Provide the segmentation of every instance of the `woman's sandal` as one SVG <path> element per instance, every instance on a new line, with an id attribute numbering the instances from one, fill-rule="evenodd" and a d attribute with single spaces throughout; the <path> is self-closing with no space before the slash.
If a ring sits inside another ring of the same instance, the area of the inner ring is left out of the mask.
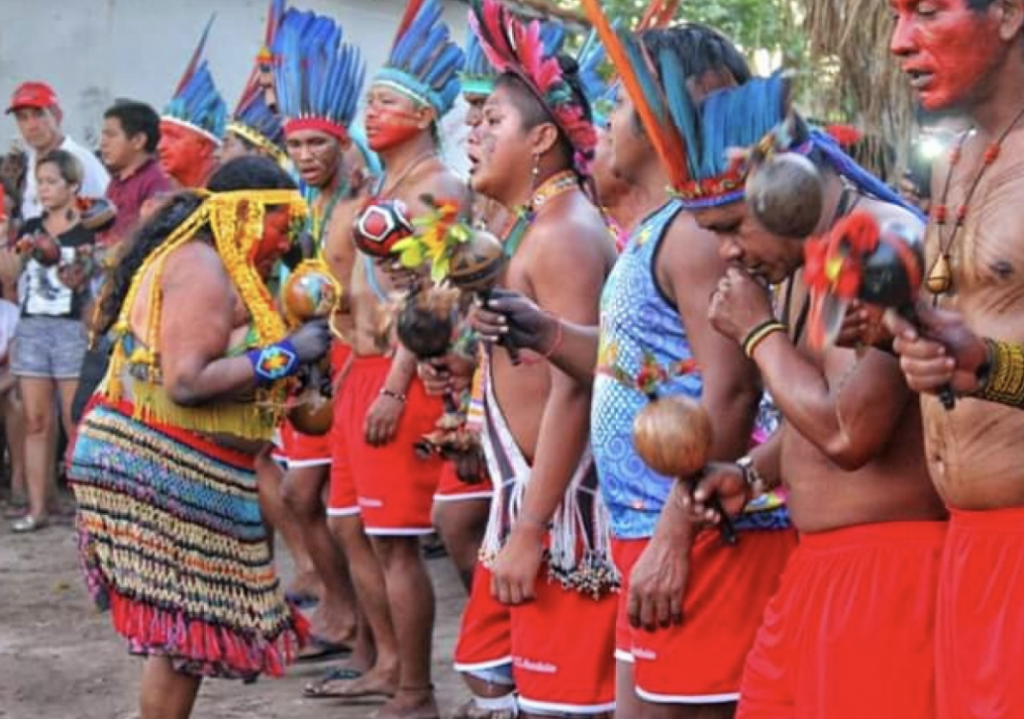
<path id="1" fill-rule="evenodd" d="M 12 522 L 11 527 L 12 531 L 16 533 L 31 533 L 46 527 L 49 521 L 47 517 L 37 518 L 30 513 Z"/>

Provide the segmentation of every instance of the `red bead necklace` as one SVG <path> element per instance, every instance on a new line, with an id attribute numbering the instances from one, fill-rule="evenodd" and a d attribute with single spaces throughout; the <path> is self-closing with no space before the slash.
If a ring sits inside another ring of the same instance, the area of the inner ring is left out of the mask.
<path id="1" fill-rule="evenodd" d="M 1015 117 L 995 142 L 988 146 L 983 155 L 982 165 L 969 188 L 962 204 L 957 208 L 952 228 L 947 236 L 943 238 L 949 217 L 949 211 L 947 202 L 955 169 L 961 159 L 964 145 L 973 132 L 973 127 L 962 135 L 957 145 L 950 154 L 949 167 L 944 186 L 941 202 L 932 209 L 931 217 L 938 227 L 940 253 L 930 270 L 926 282 L 927 289 L 933 294 L 936 302 L 940 295 L 948 293 L 953 289 L 951 250 L 956 239 L 967 218 L 969 205 L 986 171 L 999 157 L 1002 143 L 1013 129 L 1024 116 L 1024 108 Z"/>

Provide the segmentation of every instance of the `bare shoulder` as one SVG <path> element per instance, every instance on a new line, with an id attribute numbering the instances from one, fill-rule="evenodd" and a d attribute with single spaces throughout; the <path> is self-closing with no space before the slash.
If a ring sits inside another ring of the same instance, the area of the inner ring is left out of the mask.
<path id="1" fill-rule="evenodd" d="M 699 226 L 692 213 L 681 210 L 672 219 L 667 226 L 660 250 L 660 254 L 667 258 L 702 258 L 714 260 L 715 264 L 720 264 L 718 250 L 718 238 L 716 234 Z"/>
<path id="2" fill-rule="evenodd" d="M 556 280 L 570 283 L 580 276 L 590 279 L 597 277 L 602 282 L 614 263 L 616 255 L 612 236 L 600 213 L 583 194 L 576 196 L 563 204 L 539 215 L 530 228 L 524 247 L 524 253 L 531 259 L 529 274 L 535 281 L 537 277 L 547 276 Z"/>
<path id="3" fill-rule="evenodd" d="M 167 258 L 165 267 L 161 277 L 161 288 L 166 292 L 182 287 L 192 292 L 205 293 L 223 288 L 223 293 L 230 291 L 229 279 L 223 263 L 215 248 L 205 242 L 193 241 L 173 251 Z"/>
<path id="4" fill-rule="evenodd" d="M 402 193 L 401 199 L 408 205 L 413 216 L 421 215 L 430 209 L 422 199 L 424 195 L 432 196 L 436 200 L 456 200 L 463 209 L 469 209 L 470 195 L 466 181 L 441 161 L 430 163 L 411 177 L 406 191 Z"/>

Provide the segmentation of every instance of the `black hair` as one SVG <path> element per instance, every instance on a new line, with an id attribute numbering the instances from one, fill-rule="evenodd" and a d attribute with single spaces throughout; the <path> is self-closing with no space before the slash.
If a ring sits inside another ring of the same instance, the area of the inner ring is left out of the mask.
<path id="1" fill-rule="evenodd" d="M 160 118 L 156 111 L 148 104 L 131 100 L 122 100 L 117 102 L 104 113 L 104 119 L 111 118 L 118 120 L 126 136 L 132 138 L 143 133 L 146 137 L 145 152 L 154 153 L 157 149 L 160 139 Z"/>
<path id="2" fill-rule="evenodd" d="M 745 57 L 727 37 L 713 28 L 699 23 L 686 23 L 677 26 L 647 30 L 641 34 L 640 39 L 647 54 L 654 62 L 655 68 L 659 66 L 657 59 L 663 53 L 668 52 L 674 56 L 685 76 L 698 78 L 708 72 L 726 70 L 739 85 L 751 79 L 751 72 Z"/>
<path id="3" fill-rule="evenodd" d="M 567 164 L 573 165 L 574 150 L 570 141 L 554 118 L 547 106 L 525 82 L 513 73 L 504 73 L 497 78 L 495 88 L 505 88 L 511 90 L 512 101 L 521 115 L 524 130 L 529 130 L 543 123 L 552 123 L 558 128 L 559 144 Z M 568 55 L 561 53 L 556 56 L 564 78 L 571 92 L 573 103 L 580 107 L 587 122 L 593 122 L 592 107 L 584 92 L 579 73 L 579 66 L 575 59 Z"/>
<path id="4" fill-rule="evenodd" d="M 296 181 L 274 161 L 262 155 L 253 155 L 236 158 L 221 165 L 212 175 L 207 184 L 207 189 L 213 192 L 225 192 L 241 190 L 297 189 Z"/>
<path id="5" fill-rule="evenodd" d="M 967 6 L 971 9 L 975 11 L 982 11 L 987 9 L 996 0 L 967 0 Z"/>
<path id="6" fill-rule="evenodd" d="M 94 328 L 97 336 L 104 334 L 115 322 L 136 273 L 150 255 L 189 217 L 202 205 L 203 199 L 198 193 L 188 191 L 175 194 L 128 240 L 104 288 Z M 213 192 L 225 192 L 245 190 L 297 189 L 294 180 L 274 161 L 262 156 L 246 156 L 234 159 L 220 166 L 210 178 L 206 188 Z M 206 233 L 208 229 L 202 228 L 198 233 Z"/>
<path id="7" fill-rule="evenodd" d="M 709 72 L 727 72 L 737 84 L 746 83 L 752 76 L 747 60 L 731 41 L 719 31 L 706 25 L 691 22 L 670 27 L 647 30 L 639 36 L 644 49 L 661 79 L 659 58 L 665 53 L 672 54 L 686 78 L 699 78 Z M 643 132 L 639 118 L 634 112 L 634 129 Z"/>

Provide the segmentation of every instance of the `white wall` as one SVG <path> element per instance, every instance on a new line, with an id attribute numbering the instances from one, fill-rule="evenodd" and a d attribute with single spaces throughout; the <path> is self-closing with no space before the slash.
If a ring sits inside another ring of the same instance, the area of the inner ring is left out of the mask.
<path id="1" fill-rule="evenodd" d="M 159 111 L 169 99 L 211 11 L 217 13 L 207 52 L 214 79 L 230 109 L 234 107 L 263 38 L 267 0 L 0 0 L 0 98 L 5 106 L 15 86 L 24 80 L 44 80 L 52 85 L 60 97 L 65 114 L 64 129 L 81 142 L 95 145 L 104 110 L 117 98 L 125 97 L 149 102 Z M 405 0 L 290 0 L 295 6 L 334 15 L 343 25 L 348 39 L 361 46 L 370 74 L 386 59 Z M 443 0 L 452 31 L 461 39 L 465 30 L 466 5 L 456 0 Z M 19 135 L 12 118 L 4 115 L 0 135 L 0 152 Z"/>

